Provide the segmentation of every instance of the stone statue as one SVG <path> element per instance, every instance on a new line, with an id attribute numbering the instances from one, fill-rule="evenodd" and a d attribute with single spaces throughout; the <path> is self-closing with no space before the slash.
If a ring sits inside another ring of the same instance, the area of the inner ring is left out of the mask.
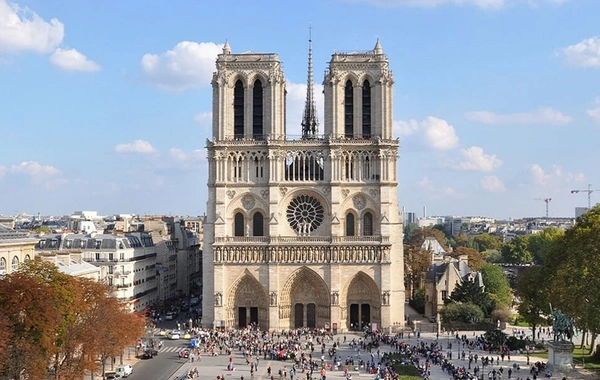
<path id="1" fill-rule="evenodd" d="M 574 334 L 574 329 L 572 320 L 559 310 L 554 311 L 550 303 L 550 310 L 552 315 L 553 323 L 553 327 L 554 341 L 572 341 Z"/>

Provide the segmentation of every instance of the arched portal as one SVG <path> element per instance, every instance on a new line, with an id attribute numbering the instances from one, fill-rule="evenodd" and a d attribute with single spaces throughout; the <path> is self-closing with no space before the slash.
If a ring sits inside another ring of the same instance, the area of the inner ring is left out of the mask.
<path id="1" fill-rule="evenodd" d="M 357 330 L 367 328 L 375 324 L 379 327 L 381 326 L 381 293 L 379 287 L 371 277 L 362 271 L 360 271 L 351 278 L 347 284 L 345 295 L 345 305 L 343 306 L 346 312 L 346 327 L 351 330 Z"/>
<path id="2" fill-rule="evenodd" d="M 262 328 L 266 328 L 269 326 L 268 319 L 268 299 L 265 290 L 255 277 L 247 270 L 242 275 L 231 287 L 229 293 L 227 308 L 227 326 L 240 327 L 245 327 L 252 324 L 257 324 Z"/>
<path id="3" fill-rule="evenodd" d="M 283 287 L 280 302 L 279 313 L 281 326 L 289 326 L 289 328 L 309 327 L 314 328 L 324 327 L 330 320 L 330 311 L 329 288 L 323 279 L 314 271 L 304 266 L 291 274 Z"/>

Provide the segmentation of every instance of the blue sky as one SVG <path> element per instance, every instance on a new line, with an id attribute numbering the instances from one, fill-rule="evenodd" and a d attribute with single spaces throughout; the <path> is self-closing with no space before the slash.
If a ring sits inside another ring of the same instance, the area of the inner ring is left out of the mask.
<path id="1" fill-rule="evenodd" d="M 371 50 L 378 37 L 394 71 L 394 131 L 400 139 L 399 198 L 401 206 L 420 215 L 425 205 L 429 215 L 480 215 L 498 218 L 544 216 L 545 198 L 549 198 L 549 216 L 574 216 L 574 207 L 587 205 L 587 193 L 571 194 L 572 189 L 599 189 L 600 135 L 600 0 L 370 0 L 268 1 L 264 0 L 178 1 L 126 1 L 0 0 L 0 214 L 30 213 L 67 214 L 77 210 L 96 210 L 101 214 L 126 213 L 188 215 L 202 214 L 206 208 L 206 140 L 211 134 L 211 79 L 216 55 L 227 38 L 234 54 L 252 50 L 280 54 L 288 87 L 288 130 L 298 131 L 305 92 L 308 24 L 312 25 L 316 83 L 319 88 L 326 65 L 333 51 Z M 600 190 L 591 194 L 592 204 L 600 200 Z"/>

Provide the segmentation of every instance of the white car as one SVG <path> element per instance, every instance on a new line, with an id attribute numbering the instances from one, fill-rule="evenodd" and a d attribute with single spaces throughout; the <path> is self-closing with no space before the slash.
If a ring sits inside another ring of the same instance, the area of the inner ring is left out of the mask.
<path id="1" fill-rule="evenodd" d="M 170 332 L 169 331 L 168 338 L 172 340 L 176 340 L 180 339 L 181 335 L 181 332 L 176 330 L 174 330 Z"/>
<path id="2" fill-rule="evenodd" d="M 177 314 L 174 312 L 167 312 L 165 315 L 165 320 L 174 320 L 176 318 Z"/>
<path id="3" fill-rule="evenodd" d="M 121 365 L 117 367 L 116 366 L 115 372 L 123 378 L 127 378 L 133 371 L 133 367 L 130 365 Z"/>

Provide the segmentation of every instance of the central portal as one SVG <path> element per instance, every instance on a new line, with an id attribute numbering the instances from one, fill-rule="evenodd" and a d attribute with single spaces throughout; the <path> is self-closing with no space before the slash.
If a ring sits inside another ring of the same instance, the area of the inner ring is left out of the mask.
<path id="1" fill-rule="evenodd" d="M 300 328 L 304 327 L 313 328 L 317 328 L 324 327 L 330 319 L 330 312 L 329 291 L 327 286 L 323 279 L 314 271 L 306 267 L 302 267 L 290 275 L 283 289 L 281 302 L 280 315 L 282 325 L 287 325 L 291 328 Z M 281 312 L 283 310 L 290 310 L 289 320 L 283 320 L 287 315 Z"/>

